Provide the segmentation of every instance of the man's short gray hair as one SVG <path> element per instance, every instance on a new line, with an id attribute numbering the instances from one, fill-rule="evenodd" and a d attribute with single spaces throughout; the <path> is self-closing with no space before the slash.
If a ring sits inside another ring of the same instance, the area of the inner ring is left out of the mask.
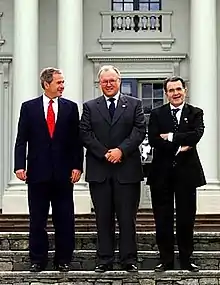
<path id="1" fill-rule="evenodd" d="M 52 67 L 48 67 L 46 68 L 45 68 L 41 71 L 40 76 L 40 80 L 42 88 L 45 89 L 44 82 L 47 82 L 49 84 L 52 82 L 53 78 L 53 74 L 62 74 L 62 71 L 59 69 Z"/>
<path id="2" fill-rule="evenodd" d="M 110 71 L 112 70 L 116 72 L 119 78 L 121 78 L 121 76 L 120 72 L 118 68 L 112 65 L 105 65 L 101 67 L 99 71 L 97 76 L 98 78 L 99 79 L 100 79 L 101 73 L 104 72 Z"/>

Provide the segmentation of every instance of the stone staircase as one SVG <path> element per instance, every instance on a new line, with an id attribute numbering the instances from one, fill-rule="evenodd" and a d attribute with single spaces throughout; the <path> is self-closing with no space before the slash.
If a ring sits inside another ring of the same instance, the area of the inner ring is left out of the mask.
<path id="1" fill-rule="evenodd" d="M 220 232 L 195 232 L 194 238 L 195 248 L 193 259 L 199 265 L 201 270 L 197 273 L 193 273 L 179 270 L 178 254 L 176 252 L 175 268 L 176 270 L 163 273 L 156 273 L 152 270 L 157 263 L 158 259 L 158 253 L 155 241 L 155 232 L 138 232 L 137 240 L 138 244 L 138 262 L 139 272 L 135 274 L 128 273 L 121 270 L 118 260 L 118 252 L 116 249 L 116 257 L 114 267 L 114 271 L 102 274 L 98 274 L 93 271 L 95 266 L 96 260 L 95 252 L 96 246 L 96 232 L 88 231 L 84 232 L 76 231 L 76 248 L 71 266 L 71 271 L 67 273 L 62 273 L 52 270 L 52 263 L 54 247 L 54 233 L 49 233 L 49 241 L 50 247 L 48 267 L 46 271 L 34 274 L 28 271 L 29 266 L 28 245 L 28 232 L 0 232 L 0 285 L 16 285 L 20 284 L 25 285 L 44 285 L 48 284 L 65 285 L 77 284 L 78 285 L 142 285 L 220 285 Z M 118 240 L 118 233 L 116 236 L 116 245 Z"/>

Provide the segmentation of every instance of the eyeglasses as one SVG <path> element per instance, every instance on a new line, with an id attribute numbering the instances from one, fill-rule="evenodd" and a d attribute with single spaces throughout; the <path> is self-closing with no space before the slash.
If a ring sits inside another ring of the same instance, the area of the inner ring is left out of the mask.
<path id="1" fill-rule="evenodd" d="M 108 84 L 113 85 L 118 81 L 118 77 L 117 79 L 103 80 L 99 82 L 104 86 L 107 86 Z"/>
<path id="2" fill-rule="evenodd" d="M 171 93 L 180 92 L 185 90 L 186 89 L 182 87 L 178 87 L 175 89 L 169 89 L 168 88 L 167 93 Z"/>

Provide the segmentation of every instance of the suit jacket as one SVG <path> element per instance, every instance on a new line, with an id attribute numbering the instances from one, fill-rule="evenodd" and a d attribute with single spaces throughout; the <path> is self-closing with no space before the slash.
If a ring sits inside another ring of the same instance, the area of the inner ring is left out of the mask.
<path id="1" fill-rule="evenodd" d="M 147 182 L 150 185 L 161 187 L 167 183 L 168 183 L 168 178 L 173 170 L 173 161 L 176 160 L 175 172 L 175 176 L 182 185 L 193 187 L 198 187 L 206 184 L 204 175 L 197 151 L 196 146 L 200 140 L 204 132 L 203 113 L 201 109 L 185 103 L 181 115 L 178 131 L 173 136 L 173 142 L 169 142 L 168 140 L 163 140 L 160 136 L 160 134 L 172 132 L 174 127 L 172 117 L 170 106 L 169 104 L 164 105 L 156 109 L 152 110 L 149 121 L 149 127 L 148 131 L 150 144 L 153 148 L 153 158 Z M 180 146 L 191 146 L 191 149 L 185 152 L 180 152 L 176 157 L 175 155 L 179 147 Z"/>
<path id="2" fill-rule="evenodd" d="M 26 169 L 26 159 L 27 157 L 27 182 L 32 183 L 48 181 L 52 179 L 67 181 L 71 180 L 70 179 L 72 169 L 77 169 L 82 170 L 83 158 L 83 148 L 79 138 L 79 116 L 77 104 L 69 100 L 62 98 L 58 98 L 58 111 L 56 124 L 53 138 L 50 137 L 45 116 L 43 105 L 43 96 L 34 99 L 23 103 L 21 107 L 17 136 L 15 146 L 15 164 L 14 171 L 21 169 Z M 28 154 L 26 155 L 26 149 L 28 143 Z"/>
<path id="3" fill-rule="evenodd" d="M 133 183 L 141 181 L 143 177 L 139 146 L 145 137 L 146 129 L 146 125 L 141 101 L 132 97 L 120 94 L 118 103 L 114 115 L 112 122 L 111 120 L 104 95 L 83 104 L 83 112 L 80 124 L 81 137 L 84 145 L 87 149 L 86 156 L 86 181 L 91 182 L 103 182 L 109 175 L 113 175 L 121 183 Z M 109 149 L 116 148 L 116 147 L 120 148 L 123 154 L 122 160 L 120 163 L 112 164 L 106 160 L 105 155 Z"/>

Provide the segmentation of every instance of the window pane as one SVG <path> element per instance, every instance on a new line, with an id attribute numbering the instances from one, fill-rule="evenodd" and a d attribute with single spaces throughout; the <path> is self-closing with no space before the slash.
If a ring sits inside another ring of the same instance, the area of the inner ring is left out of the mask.
<path id="1" fill-rule="evenodd" d="M 158 83 L 154 83 L 153 86 L 153 97 L 156 99 L 163 98 L 163 85 L 159 83 L 158 85 Z"/>
<path id="2" fill-rule="evenodd" d="M 124 11 L 133 11 L 133 3 L 124 3 Z"/>
<path id="3" fill-rule="evenodd" d="M 159 107 L 163 105 L 163 99 L 154 99 L 153 102 L 153 108 L 155 108 Z"/>
<path id="4" fill-rule="evenodd" d="M 152 99 L 144 99 L 142 100 L 144 112 L 145 114 L 149 114 L 151 112 L 152 106 Z"/>
<path id="5" fill-rule="evenodd" d="M 140 3 L 139 6 L 139 10 L 142 11 L 148 11 L 149 9 L 149 4 L 147 3 Z"/>
<path id="6" fill-rule="evenodd" d="M 142 86 L 142 98 L 152 98 L 152 84 L 150 83 L 143 83 Z"/>
<path id="7" fill-rule="evenodd" d="M 159 3 L 150 3 L 150 10 L 152 11 L 156 11 L 160 10 L 160 6 Z"/>
<path id="8" fill-rule="evenodd" d="M 131 0 L 124 0 L 124 2 L 128 2 L 133 3 L 135 1 Z"/>
<path id="9" fill-rule="evenodd" d="M 132 93 L 131 90 L 131 83 L 122 83 L 121 88 L 121 92 L 126 95 L 130 95 Z"/>
<path id="10" fill-rule="evenodd" d="M 113 1 L 113 3 L 122 2 L 124 1 L 122 0 L 117 0 Z"/>
<path id="11" fill-rule="evenodd" d="M 123 11 L 123 4 L 121 3 L 114 3 L 113 6 L 113 11 Z"/>

